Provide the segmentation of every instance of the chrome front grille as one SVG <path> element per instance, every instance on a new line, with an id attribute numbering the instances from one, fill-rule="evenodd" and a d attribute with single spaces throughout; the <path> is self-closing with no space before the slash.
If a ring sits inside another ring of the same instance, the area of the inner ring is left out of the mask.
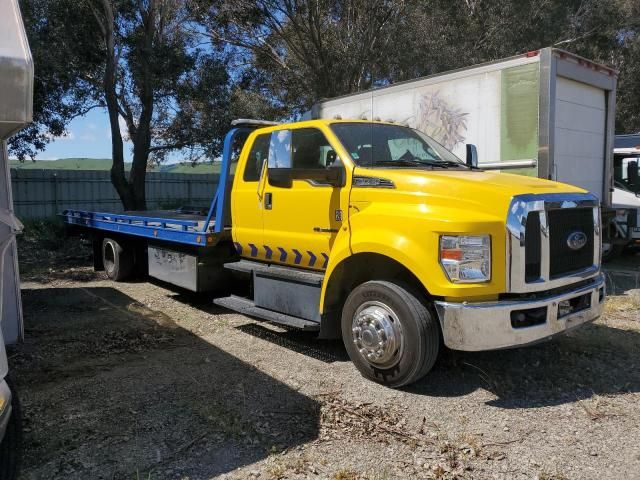
<path id="1" fill-rule="evenodd" d="M 548 211 L 550 260 L 550 267 L 549 276 L 553 279 L 593 266 L 594 256 L 594 219 L 592 208 L 568 208 Z M 586 244 L 577 250 L 573 250 L 566 239 L 574 232 L 583 232 L 586 236 Z"/>
<path id="2" fill-rule="evenodd" d="M 571 284 L 598 274 L 600 267 L 600 215 L 597 198 L 589 194 L 545 194 L 516 196 L 512 199 L 507 218 L 507 287 L 510 293 L 523 293 L 547 290 Z M 584 245 L 574 250 L 569 246 L 568 237 L 575 232 L 583 232 L 586 237 Z"/>

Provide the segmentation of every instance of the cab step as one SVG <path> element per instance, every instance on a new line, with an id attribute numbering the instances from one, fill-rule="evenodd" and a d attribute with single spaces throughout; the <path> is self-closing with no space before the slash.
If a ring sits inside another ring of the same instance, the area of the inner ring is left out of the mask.
<path id="1" fill-rule="evenodd" d="M 215 304 L 229 309 L 245 315 L 255 317 L 275 323 L 285 325 L 307 331 L 319 331 L 320 327 L 319 323 L 307 320 L 297 317 L 270 310 L 256 306 L 250 299 L 232 295 L 232 296 L 214 299 Z"/>

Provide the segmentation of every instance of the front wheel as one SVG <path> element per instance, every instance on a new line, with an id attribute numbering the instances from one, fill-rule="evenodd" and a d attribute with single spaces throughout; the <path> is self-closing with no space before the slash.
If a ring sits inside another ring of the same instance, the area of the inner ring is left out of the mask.
<path id="1" fill-rule="evenodd" d="M 407 287 L 388 281 L 369 281 L 355 288 L 347 298 L 342 313 L 342 334 L 344 343 L 351 360 L 365 378 L 395 388 L 409 384 L 424 376 L 434 365 L 439 351 L 440 335 L 437 322 L 423 303 L 418 299 L 418 295 Z"/>

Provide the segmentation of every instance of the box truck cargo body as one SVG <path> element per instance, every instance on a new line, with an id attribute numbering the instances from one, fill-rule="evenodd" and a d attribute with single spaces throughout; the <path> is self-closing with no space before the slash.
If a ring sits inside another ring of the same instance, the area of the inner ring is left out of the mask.
<path id="1" fill-rule="evenodd" d="M 398 122 L 425 132 L 464 159 L 467 144 L 477 144 L 479 166 L 487 168 L 521 167 L 516 173 L 564 182 L 584 188 L 596 195 L 606 208 L 611 205 L 612 171 L 611 167 L 614 132 L 615 98 L 617 74 L 614 70 L 558 49 L 548 48 L 505 59 L 401 83 L 385 87 L 319 102 L 304 116 L 312 118 L 366 119 Z"/>

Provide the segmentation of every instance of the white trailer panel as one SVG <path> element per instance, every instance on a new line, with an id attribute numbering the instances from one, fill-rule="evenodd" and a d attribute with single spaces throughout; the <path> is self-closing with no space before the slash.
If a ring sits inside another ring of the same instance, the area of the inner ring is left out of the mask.
<path id="1" fill-rule="evenodd" d="M 0 4 L 0 221 L 0 247 L 0 254 L 4 254 L 0 261 L 0 306 L 2 335 L 6 343 L 14 343 L 23 337 L 22 308 L 21 304 L 17 254 L 14 236 L 16 230 L 20 228 L 20 223 L 14 218 L 6 145 L 6 139 L 30 122 L 32 117 L 33 77 L 33 63 L 22 21 L 17 0 L 3 0 Z M 6 373 L 6 361 L 4 354 L 0 351 L 0 374 L 2 379 Z"/>
<path id="2" fill-rule="evenodd" d="M 506 59 L 319 102 L 305 116 L 309 118 L 329 118 L 383 120 L 406 124 L 430 135 L 462 158 L 465 154 L 467 142 L 477 145 L 479 165 L 506 162 L 536 163 L 536 167 L 521 168 L 516 173 L 551 179 L 583 187 L 598 196 L 606 206 L 610 205 L 612 181 L 613 124 L 615 107 L 616 71 L 557 49 L 548 48 Z"/>

